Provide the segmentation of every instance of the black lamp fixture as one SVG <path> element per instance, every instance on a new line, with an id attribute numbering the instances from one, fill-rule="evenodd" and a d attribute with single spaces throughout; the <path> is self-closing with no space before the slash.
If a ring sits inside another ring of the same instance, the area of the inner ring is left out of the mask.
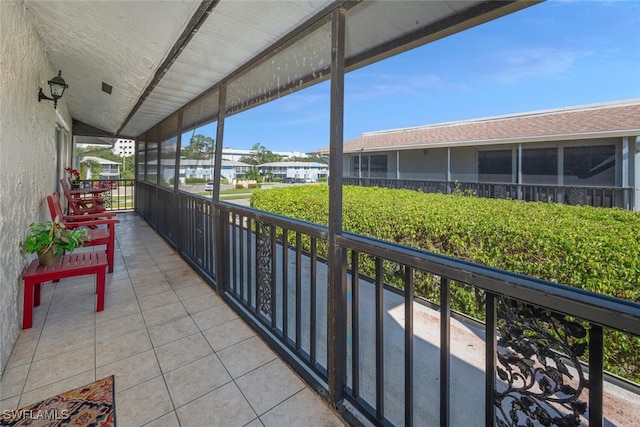
<path id="1" fill-rule="evenodd" d="M 54 110 L 57 106 L 57 100 L 62 97 L 65 90 L 68 86 L 65 81 L 61 76 L 61 71 L 59 71 L 58 75 L 54 77 L 48 81 L 50 88 L 51 97 L 46 96 L 41 88 L 39 88 L 38 100 L 39 102 L 44 99 L 54 101 Z"/>

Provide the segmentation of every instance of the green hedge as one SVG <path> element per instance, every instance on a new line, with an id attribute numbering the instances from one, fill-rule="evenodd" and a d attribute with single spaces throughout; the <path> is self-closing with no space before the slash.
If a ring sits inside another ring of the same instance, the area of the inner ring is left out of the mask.
<path id="1" fill-rule="evenodd" d="M 343 192 L 343 226 L 344 230 L 487 265 L 640 303 L 640 213 L 611 209 L 559 205 L 554 203 L 539 203 L 422 193 L 408 190 L 396 190 L 345 186 Z M 319 224 L 326 225 L 328 216 L 328 186 L 299 186 L 255 192 L 251 200 L 252 207 Z M 636 356 L 640 353 L 640 340 L 617 334 L 607 334 L 608 369 L 636 381 L 640 380 L 640 367 Z M 458 286 L 453 290 L 454 306 L 480 318 L 482 313 L 476 296 L 465 287 Z M 437 285 L 432 278 L 416 284 L 417 292 L 432 300 L 437 296 Z"/>
<path id="2" fill-rule="evenodd" d="M 201 184 L 205 184 L 208 180 L 204 178 L 186 178 L 185 180 L 185 184 L 188 185 Z"/>

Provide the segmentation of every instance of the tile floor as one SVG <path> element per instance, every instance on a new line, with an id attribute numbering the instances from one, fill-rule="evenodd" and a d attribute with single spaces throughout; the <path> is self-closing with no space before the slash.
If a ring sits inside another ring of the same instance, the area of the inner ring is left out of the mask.
<path id="1" fill-rule="evenodd" d="M 114 273 L 108 275 L 105 311 L 98 313 L 94 311 L 94 283 L 92 275 L 43 285 L 42 304 L 34 310 L 34 328 L 21 331 L 0 382 L 0 410 L 16 409 L 115 373 L 117 421 L 119 427 L 156 426 L 336 426 L 345 424 L 205 283 L 138 215 L 126 213 L 118 215 L 116 264 Z"/>

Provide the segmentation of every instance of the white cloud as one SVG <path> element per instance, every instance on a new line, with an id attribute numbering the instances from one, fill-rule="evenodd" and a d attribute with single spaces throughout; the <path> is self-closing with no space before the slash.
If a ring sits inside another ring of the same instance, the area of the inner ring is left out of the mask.
<path id="1" fill-rule="evenodd" d="M 589 56 L 591 52 L 576 51 L 548 48 L 531 48 L 527 49 L 505 50 L 498 52 L 492 56 L 492 67 L 495 71 L 486 77 L 500 84 L 507 85 L 515 84 L 532 78 L 551 77 L 559 77 L 565 75 L 572 70 L 577 61 L 582 58 Z"/>
<path id="2" fill-rule="evenodd" d="M 406 75 L 399 73 L 395 75 L 385 74 L 374 74 L 366 75 L 362 74 L 354 75 L 352 79 L 347 75 L 345 83 L 346 89 L 345 88 L 346 95 L 351 100 L 364 101 L 387 96 L 400 95 L 404 95 L 419 96 L 430 90 L 438 90 L 450 88 L 438 75 L 432 74 L 410 74 Z"/>

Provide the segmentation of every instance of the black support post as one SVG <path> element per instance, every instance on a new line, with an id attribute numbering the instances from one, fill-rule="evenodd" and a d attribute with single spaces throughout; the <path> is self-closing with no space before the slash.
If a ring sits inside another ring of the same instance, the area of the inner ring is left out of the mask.
<path id="1" fill-rule="evenodd" d="M 598 427 L 603 427 L 603 387 L 604 381 L 603 377 L 604 371 L 603 362 L 604 358 L 603 339 L 603 328 L 598 325 L 592 324 L 589 336 L 589 426 Z"/>
<path id="2" fill-rule="evenodd" d="M 342 182 L 344 106 L 344 66 L 345 44 L 345 10 L 341 8 L 332 11 L 331 82 L 329 182 L 328 261 L 328 332 L 327 330 L 329 402 L 336 407 L 343 398 L 343 393 L 346 382 L 346 338 L 345 334 L 346 326 L 345 306 L 346 292 L 346 272 L 342 247 L 337 244 L 337 238 L 342 232 Z"/>
<path id="3" fill-rule="evenodd" d="M 221 169 L 223 145 L 224 125 L 226 106 L 226 83 L 220 84 L 219 95 L 218 118 L 217 125 L 215 147 L 214 180 L 214 190 L 212 193 L 212 216 L 214 221 L 213 228 L 214 232 L 213 239 L 215 263 L 215 272 L 216 290 L 221 296 L 224 292 L 224 289 L 227 284 L 228 274 L 224 264 L 228 257 L 223 256 L 229 248 L 221 237 L 224 236 L 228 228 L 228 217 L 224 217 L 221 213 L 220 208 L 216 206 L 219 200 L 219 194 L 221 175 Z"/>
<path id="4" fill-rule="evenodd" d="M 494 401 L 494 394 L 496 370 L 497 357 L 496 353 L 497 349 L 497 298 L 494 293 L 486 292 L 486 326 L 485 381 L 485 426 L 490 427 L 495 427 L 496 412 Z"/>

